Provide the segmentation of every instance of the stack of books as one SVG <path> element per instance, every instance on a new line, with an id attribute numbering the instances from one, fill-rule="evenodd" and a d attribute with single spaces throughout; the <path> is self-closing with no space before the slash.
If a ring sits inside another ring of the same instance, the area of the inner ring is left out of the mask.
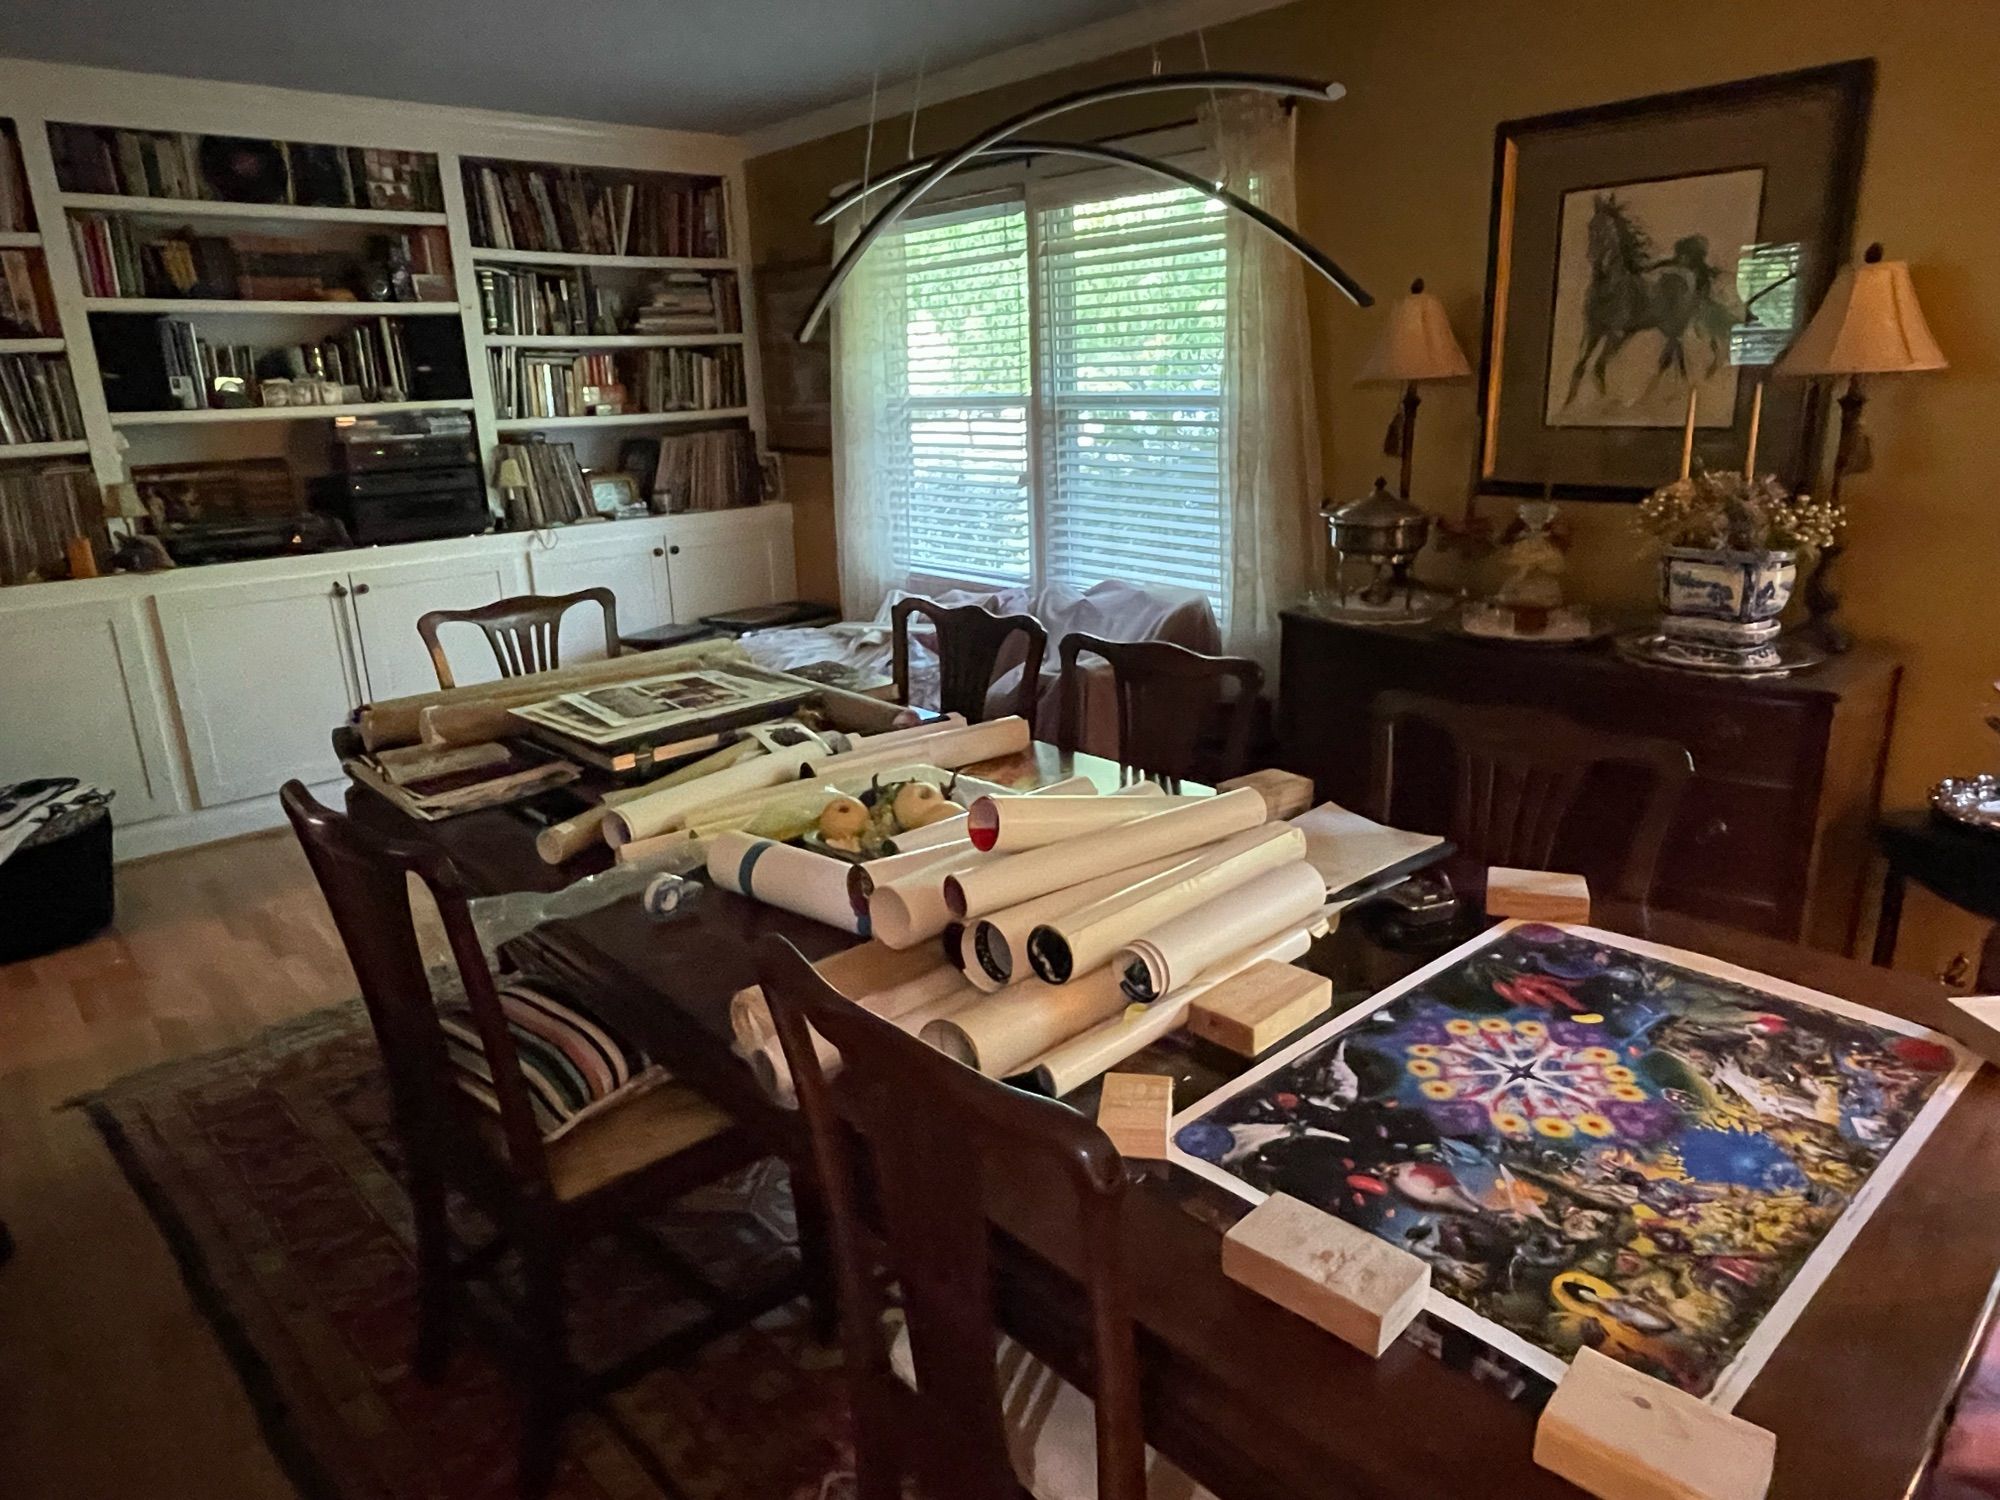
<path id="1" fill-rule="evenodd" d="M 664 178 L 562 167 L 465 162 L 462 167 L 473 242 L 487 248 L 598 255 L 719 258 L 728 255 L 726 183 L 717 179 Z"/>
<path id="2" fill-rule="evenodd" d="M 760 478 L 752 436 L 746 428 L 732 428 L 667 436 L 662 439 L 654 492 L 655 509 L 670 513 L 724 510 L 758 502 Z"/>
<path id="3" fill-rule="evenodd" d="M 216 346 L 200 336 L 186 319 L 162 318 L 158 328 L 168 385 L 182 409 L 260 405 L 259 378 L 330 381 L 343 387 L 342 402 L 400 401 L 410 392 L 410 365 L 402 321 L 393 317 L 361 322 L 317 342 L 262 349 L 246 344 Z M 218 389 L 218 379 L 231 377 L 239 383 Z"/>
<path id="4" fill-rule="evenodd" d="M 131 222 L 121 215 L 71 214 L 69 228 L 85 294 L 94 297 L 200 297 L 216 299 L 320 300 L 335 292 L 350 297 L 388 276 L 392 288 L 398 285 L 390 271 L 405 269 L 413 276 L 449 277 L 448 241 L 443 230 L 429 227 L 374 236 L 365 255 L 349 250 L 338 251 L 289 237 L 203 235 L 186 228 L 164 229 Z M 405 301 L 416 288 L 413 283 L 399 289 Z M 448 280 L 442 294 L 450 296 Z"/>
<path id="5" fill-rule="evenodd" d="M 710 273 L 686 271 L 669 273 L 653 281 L 647 289 L 647 300 L 635 309 L 630 331 L 637 334 L 668 335 L 741 332 L 742 324 L 735 276 L 731 273 Z"/>
<path id="6" fill-rule="evenodd" d="M 51 466 L 36 471 L 0 470 L 0 586 L 68 576 L 67 545 L 72 537 L 100 538 L 104 519 L 101 497 L 91 470 L 86 464 Z"/>
<path id="7" fill-rule="evenodd" d="M 436 212 L 442 211 L 442 191 L 434 156 L 422 153 L 62 124 L 49 126 L 59 183 L 66 192 Z"/>
<path id="8" fill-rule="evenodd" d="M 486 265 L 477 270 L 483 331 L 493 335 L 590 335 L 618 333 L 623 297 L 595 285 L 587 269 L 553 271 Z"/>
<path id="9" fill-rule="evenodd" d="M 10 129 L 0 135 L 0 231 L 25 232 L 34 229 L 33 212 L 25 181 L 17 140 Z"/>
<path id="10" fill-rule="evenodd" d="M 0 445 L 82 440 L 84 433 L 66 357 L 61 355 L 0 354 Z"/>
<path id="11" fill-rule="evenodd" d="M 746 391 L 739 349 L 654 348 L 610 354 L 568 350 L 529 350 L 507 347 L 487 350 L 496 414 L 501 418 L 564 417 L 636 412 L 659 413 L 732 409 L 745 405 Z"/>
<path id="12" fill-rule="evenodd" d="M 526 483 L 517 491 L 502 491 L 508 509 L 507 522 L 510 530 L 542 529 L 596 516 L 572 443 L 537 441 L 500 444 L 499 461 L 502 470 L 510 459 L 516 462 Z"/>

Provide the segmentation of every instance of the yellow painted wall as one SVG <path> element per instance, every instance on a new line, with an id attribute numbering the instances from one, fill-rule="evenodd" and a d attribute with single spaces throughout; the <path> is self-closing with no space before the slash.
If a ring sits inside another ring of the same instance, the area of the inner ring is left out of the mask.
<path id="1" fill-rule="evenodd" d="M 1419 274 L 1444 298 L 1466 349 L 1476 357 L 1484 281 L 1493 126 L 1506 119 L 1855 57 L 1875 56 L 1880 71 L 1857 216 L 1857 246 L 1878 239 L 1911 263 L 1927 316 L 1953 364 L 1948 373 L 1876 381 L 1869 409 L 1877 467 L 1849 481 L 1848 615 L 1859 634 L 1889 643 L 1908 663 L 1884 800 L 1912 806 L 1940 775 L 2000 767 L 2000 743 L 1978 721 L 2000 667 L 2000 97 L 2000 5 L 1991 0 L 1928 0 L 1900 6 L 1851 0 L 1684 0 L 1672 6 L 1603 0 L 1305 0 L 1210 32 L 1206 51 L 1215 65 L 1326 75 L 1349 86 L 1344 102 L 1304 109 L 1299 138 L 1302 228 L 1386 300 Z M 1379 447 L 1395 392 L 1354 388 L 1352 378 L 1379 323 L 1314 281 L 1312 315 L 1327 479 L 1334 494 L 1357 495 L 1386 464 Z M 748 171 L 756 258 L 768 263 L 828 254 L 809 217 L 832 185 L 859 175 L 864 140 L 859 130 L 756 159 Z M 1597 603 L 1642 607 L 1653 582 L 1626 506 L 1570 504 L 1572 591 Z M 1425 397 L 1415 498 L 1444 514 L 1464 507 L 1476 427 L 1470 383 Z M 919 118 L 918 150 L 938 149 L 1038 98 L 1150 66 L 1141 53 L 941 105 Z M 822 458 L 790 458 L 786 484 L 796 507 L 801 590 L 836 598 L 830 465 Z M 1933 970 L 1977 936 L 1971 925 L 1913 897 L 1901 963 Z M 1187 115 L 1180 101 L 1163 112 L 1075 116 L 1071 129 L 1098 134 Z M 900 161 L 909 130 L 904 119 L 878 129 L 876 150 Z M 1182 38 L 1160 49 L 1169 68 L 1199 66 L 1196 43 Z"/>

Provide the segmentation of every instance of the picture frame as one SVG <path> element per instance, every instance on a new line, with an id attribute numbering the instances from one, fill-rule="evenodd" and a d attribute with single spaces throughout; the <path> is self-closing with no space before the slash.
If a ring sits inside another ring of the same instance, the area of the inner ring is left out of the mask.
<path id="1" fill-rule="evenodd" d="M 1873 59 L 1857 60 L 1504 122 L 1496 128 L 1473 494 L 1635 501 L 1678 474 L 1690 390 L 1695 394 L 1695 457 L 1710 468 L 1742 466 L 1755 391 L 1763 385 L 1758 468 L 1793 484 L 1812 472 L 1824 411 L 1810 382 L 1768 379 L 1768 370 L 1817 306 L 1848 253 L 1876 68 Z"/>
<path id="2" fill-rule="evenodd" d="M 648 506 L 633 475 L 622 469 L 589 469 L 583 475 L 593 509 L 600 516 L 616 519 L 623 519 L 648 514 Z"/>
<path id="3" fill-rule="evenodd" d="M 824 326 L 814 339 L 802 345 L 792 336 L 817 295 L 828 269 L 826 264 L 808 261 L 758 266 L 754 276 L 758 334 L 766 417 L 766 446 L 773 452 L 830 456 L 832 449 L 831 339 Z"/>

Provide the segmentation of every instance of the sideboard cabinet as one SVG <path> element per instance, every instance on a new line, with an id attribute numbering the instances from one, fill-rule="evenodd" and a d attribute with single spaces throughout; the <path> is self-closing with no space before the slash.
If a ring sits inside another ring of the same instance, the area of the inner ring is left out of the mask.
<path id="1" fill-rule="evenodd" d="M 1610 731 L 1674 740 L 1690 751 L 1695 772 L 1667 840 L 1653 894 L 1658 905 L 1737 927 L 1843 952 L 1853 949 L 1861 919 L 1874 818 L 1901 670 L 1894 658 L 1865 646 L 1817 668 L 1784 678 L 1733 680 L 1638 664 L 1622 658 L 1607 644 L 1569 649 L 1487 643 L 1435 626 L 1383 628 L 1332 622 L 1298 610 L 1284 614 L 1279 725 L 1284 766 L 1314 779 L 1320 794 L 1357 809 L 1370 806 L 1371 708 L 1378 693 L 1397 687 L 1459 702 L 1528 705 Z M 1399 822 L 1441 832 L 1449 810 L 1441 766 L 1406 777 L 1399 764 L 1399 783 L 1414 790 L 1394 811 Z M 1620 808 L 1600 802 L 1563 835 L 1587 843 L 1594 831 L 1615 839 Z"/>

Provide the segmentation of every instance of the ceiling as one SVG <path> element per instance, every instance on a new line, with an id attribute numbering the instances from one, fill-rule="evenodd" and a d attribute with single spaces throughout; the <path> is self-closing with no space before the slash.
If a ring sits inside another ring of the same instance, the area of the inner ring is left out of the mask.
<path id="1" fill-rule="evenodd" d="M 1065 30 L 1140 11 L 1148 0 L 310 0 L 182 0 L 8 0 L 0 6 L 0 55 L 403 100 L 737 134 L 868 93 L 878 68 L 884 85 L 961 64 Z"/>

